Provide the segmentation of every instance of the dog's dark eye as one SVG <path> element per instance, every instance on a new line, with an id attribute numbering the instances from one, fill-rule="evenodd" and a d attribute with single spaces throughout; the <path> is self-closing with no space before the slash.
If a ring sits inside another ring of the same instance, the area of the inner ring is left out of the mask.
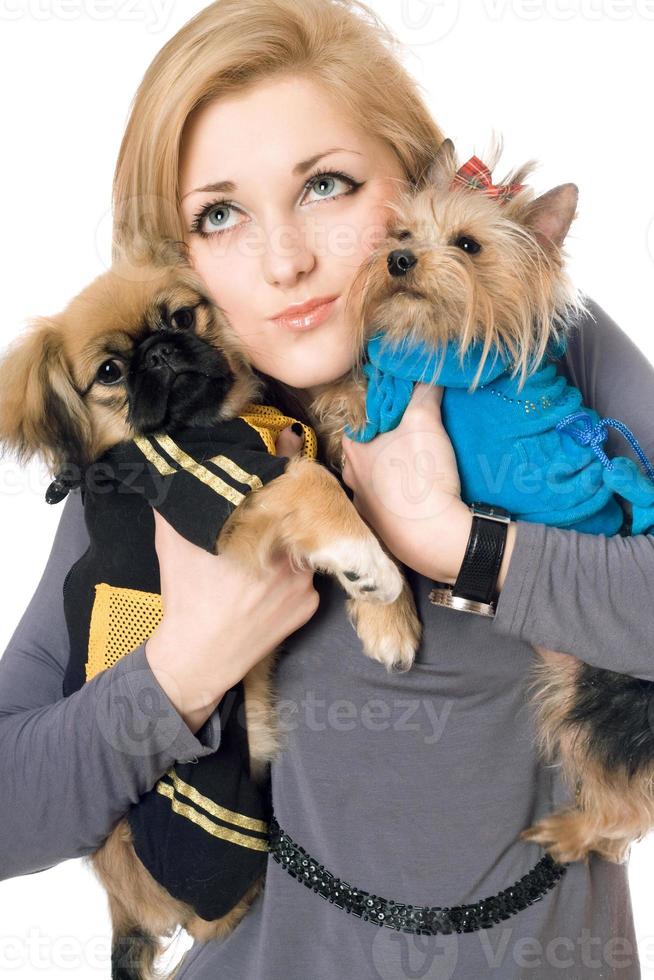
<path id="1" fill-rule="evenodd" d="M 475 240 L 467 236 L 461 236 L 453 242 L 454 246 L 459 248 L 468 254 L 473 255 L 479 253 L 482 246 Z"/>
<path id="2" fill-rule="evenodd" d="M 396 237 L 400 240 L 404 240 L 412 238 L 412 233 L 408 230 L 403 230 L 396 233 Z"/>
<path id="3" fill-rule="evenodd" d="M 193 307 L 185 307 L 179 309 L 172 314 L 172 322 L 174 326 L 180 329 L 189 329 L 194 326 L 195 318 L 195 313 Z"/>
<path id="4" fill-rule="evenodd" d="M 113 358 L 104 362 L 98 369 L 96 373 L 96 380 L 100 383 L 106 385 L 112 385 L 123 379 L 124 374 L 122 364 Z"/>

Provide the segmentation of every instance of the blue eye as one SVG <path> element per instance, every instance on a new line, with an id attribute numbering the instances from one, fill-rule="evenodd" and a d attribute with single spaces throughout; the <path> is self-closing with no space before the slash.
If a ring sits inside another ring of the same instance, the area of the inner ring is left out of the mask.
<path id="1" fill-rule="evenodd" d="M 312 190 L 319 194 L 324 199 L 331 197 L 334 188 L 338 181 L 344 184 L 351 190 L 361 185 L 356 184 L 353 180 L 345 175 L 338 172 L 325 171 L 312 176 L 304 187 L 308 190 Z"/>
<path id="2" fill-rule="evenodd" d="M 207 202 L 194 217 L 190 231 L 204 238 L 210 238 L 227 231 L 231 231 L 244 221 L 228 225 L 230 211 L 244 213 L 230 201 L 222 200 Z M 334 200 L 354 193 L 364 184 L 339 171 L 321 170 L 312 174 L 305 183 L 304 187 L 305 191 L 315 191 L 319 196 L 316 200 Z M 349 189 L 343 192 L 334 194 L 333 189 L 339 181 Z"/>
<path id="3" fill-rule="evenodd" d="M 230 212 L 235 211 L 234 205 L 229 203 L 229 201 L 214 201 L 210 204 L 208 204 L 196 215 L 191 231 L 195 231 L 204 238 L 208 238 L 213 233 L 236 227 L 237 226 L 228 224 Z M 212 231 L 206 232 L 203 228 L 206 219 L 207 224 Z"/>
<path id="4" fill-rule="evenodd" d="M 332 176 L 323 176 L 315 182 L 311 189 L 317 191 L 321 185 L 327 185 L 328 189 L 331 185 L 332 190 L 336 182 Z M 329 196 L 329 188 L 324 196 Z M 322 194 L 322 191 L 319 192 Z"/>
<path id="5" fill-rule="evenodd" d="M 313 185 L 310 189 L 322 195 L 323 193 L 322 188 L 327 184 L 327 189 L 324 196 L 328 198 L 336 183 L 333 177 L 326 176 L 324 177 L 320 177 Z"/>
<path id="6" fill-rule="evenodd" d="M 321 185 L 327 185 L 325 194 L 320 191 L 320 197 L 324 200 L 340 198 L 356 192 L 362 186 L 362 182 L 357 181 L 341 171 L 336 171 L 323 169 L 312 174 L 305 183 L 305 190 L 314 190 L 317 192 Z M 335 183 L 340 181 L 349 189 L 344 192 L 334 195 L 332 193 Z"/>
<path id="7" fill-rule="evenodd" d="M 220 226 L 223 222 L 223 218 L 220 217 L 221 214 L 224 218 L 225 213 L 229 211 L 229 207 L 224 205 L 214 209 L 208 213 L 208 215 L 211 224 L 215 224 L 216 226 Z M 210 216 L 218 214 L 219 216 L 215 220 Z"/>

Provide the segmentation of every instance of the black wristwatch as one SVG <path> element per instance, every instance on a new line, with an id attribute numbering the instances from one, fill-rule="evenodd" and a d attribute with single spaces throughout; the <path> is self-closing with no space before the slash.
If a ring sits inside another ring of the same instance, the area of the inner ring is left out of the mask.
<path id="1" fill-rule="evenodd" d="M 498 506 L 475 502 L 469 505 L 473 517 L 471 530 L 464 557 L 458 576 L 453 586 L 440 583 L 429 593 L 431 603 L 491 617 L 495 615 L 495 605 L 497 597 L 497 580 L 504 554 L 507 532 L 511 517 L 508 511 Z"/>

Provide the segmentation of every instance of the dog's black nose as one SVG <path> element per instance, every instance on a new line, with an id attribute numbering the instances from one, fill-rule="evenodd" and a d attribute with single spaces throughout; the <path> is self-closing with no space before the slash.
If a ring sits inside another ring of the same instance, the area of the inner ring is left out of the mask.
<path id="1" fill-rule="evenodd" d="M 164 366 L 173 367 L 175 360 L 179 357 L 179 352 L 174 342 L 166 339 L 161 339 L 152 344 L 145 352 L 145 365 L 148 370 Z"/>
<path id="2" fill-rule="evenodd" d="M 387 261 L 389 271 L 392 276 L 397 277 L 405 275 L 418 261 L 416 257 L 410 249 L 396 249 L 389 254 Z"/>

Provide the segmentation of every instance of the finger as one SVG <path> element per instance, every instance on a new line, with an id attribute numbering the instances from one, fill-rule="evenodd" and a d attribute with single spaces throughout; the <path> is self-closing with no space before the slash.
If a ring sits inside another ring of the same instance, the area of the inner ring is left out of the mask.
<path id="1" fill-rule="evenodd" d="M 417 422 L 438 425 L 441 421 L 441 413 L 442 387 L 423 383 L 416 383 L 410 399 L 399 426 L 410 427 Z"/>
<path id="2" fill-rule="evenodd" d="M 299 423 L 293 423 L 293 425 L 287 427 L 280 432 L 276 442 L 276 454 L 281 456 L 292 457 L 301 451 L 304 443 L 304 432 Z M 293 426 L 297 426 L 300 430 L 300 435 L 295 432 Z"/>
<path id="3" fill-rule="evenodd" d="M 440 385 L 432 385 L 418 381 L 414 387 L 409 404 L 428 406 L 440 405 L 442 401 L 443 387 Z"/>

